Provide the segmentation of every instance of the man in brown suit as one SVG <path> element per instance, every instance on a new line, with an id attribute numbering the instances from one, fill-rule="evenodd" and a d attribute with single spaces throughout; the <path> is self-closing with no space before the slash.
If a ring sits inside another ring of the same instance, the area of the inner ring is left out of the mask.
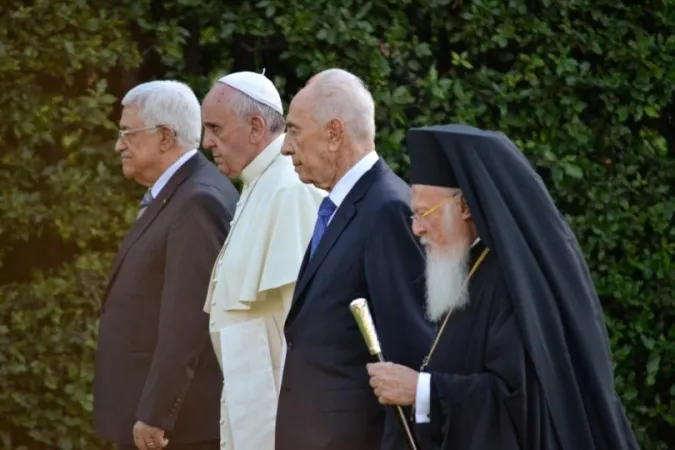
<path id="1" fill-rule="evenodd" d="M 123 449 L 158 450 L 169 445 L 169 449 L 202 450 L 219 448 L 219 393 L 222 388 L 222 375 L 208 336 L 208 316 L 202 309 L 212 267 L 227 235 L 238 197 L 237 189 L 197 150 L 201 136 L 201 114 L 199 102 L 188 86 L 174 81 L 154 81 L 134 87 L 124 98 L 119 137 L 115 149 L 120 155 L 125 176 L 148 188 L 141 202 L 137 219 L 125 238 L 114 262 L 104 297 L 99 329 L 94 392 L 94 407 L 96 428 L 101 437 Z"/>

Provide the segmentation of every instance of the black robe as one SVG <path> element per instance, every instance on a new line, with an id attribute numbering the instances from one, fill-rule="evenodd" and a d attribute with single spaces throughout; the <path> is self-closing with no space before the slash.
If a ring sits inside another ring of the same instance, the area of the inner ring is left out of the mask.
<path id="1" fill-rule="evenodd" d="M 489 252 L 469 284 L 470 303 L 462 310 L 454 312 L 448 322 L 426 371 L 431 374 L 430 407 L 429 423 L 415 425 L 416 435 L 421 449 L 478 450 L 555 449 L 559 448 L 545 400 L 530 358 L 527 354 L 507 288 L 496 257 Z M 471 266 L 486 247 L 480 241 L 471 251 Z"/>
<path id="2" fill-rule="evenodd" d="M 447 416 L 449 446 L 461 438 L 456 448 L 513 448 L 514 442 L 527 449 L 548 448 L 557 439 L 562 450 L 635 450 L 639 448 L 614 383 L 612 354 L 601 304 L 578 241 L 531 164 L 510 139 L 502 133 L 456 124 L 410 130 L 406 139 L 411 155 L 411 184 L 460 187 L 480 239 L 491 249 L 492 262 L 480 268 L 472 287 L 473 301 L 467 310 L 453 317 L 452 330 L 433 361 L 432 369 L 448 375 L 431 375 L 438 408 Z M 514 429 L 512 438 L 506 435 L 509 421 Z M 488 430 L 498 430 L 498 435 L 488 435 Z M 457 366 L 441 367 L 445 363 Z"/>

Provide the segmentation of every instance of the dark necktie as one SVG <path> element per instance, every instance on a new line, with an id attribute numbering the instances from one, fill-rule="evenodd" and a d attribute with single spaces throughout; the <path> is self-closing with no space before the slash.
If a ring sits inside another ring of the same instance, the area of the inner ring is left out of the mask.
<path id="1" fill-rule="evenodd" d="M 329 221 L 332 215 L 336 211 L 336 206 L 328 196 L 326 196 L 321 203 L 318 211 L 318 215 L 310 245 L 310 257 L 313 255 L 326 230 Z"/>
<path id="2" fill-rule="evenodd" d="M 140 208 L 136 219 L 138 220 L 142 215 L 145 211 L 153 199 L 152 193 L 150 189 L 148 189 L 144 195 L 140 203 Z"/>

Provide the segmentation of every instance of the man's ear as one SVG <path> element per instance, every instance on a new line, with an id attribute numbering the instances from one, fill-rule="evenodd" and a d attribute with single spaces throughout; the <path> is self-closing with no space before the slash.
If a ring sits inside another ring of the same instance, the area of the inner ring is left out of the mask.
<path id="1" fill-rule="evenodd" d="M 325 126 L 327 139 L 328 143 L 328 147 L 329 151 L 336 151 L 340 146 L 345 136 L 345 125 L 343 121 L 339 118 L 335 118 L 328 121 Z"/>
<path id="2" fill-rule="evenodd" d="M 171 149 L 175 145 L 177 138 L 175 131 L 168 127 L 161 127 L 159 131 L 161 133 L 160 142 L 160 151 L 165 152 Z"/>
<path id="3" fill-rule="evenodd" d="M 259 144 L 263 139 L 265 134 L 265 130 L 266 126 L 264 120 L 259 116 L 255 115 L 249 118 L 249 123 L 251 127 L 250 135 L 249 139 L 252 144 Z"/>
<path id="4" fill-rule="evenodd" d="M 472 217 L 471 212 L 464 196 L 463 195 L 460 199 L 460 206 L 462 218 L 465 220 L 470 220 Z"/>

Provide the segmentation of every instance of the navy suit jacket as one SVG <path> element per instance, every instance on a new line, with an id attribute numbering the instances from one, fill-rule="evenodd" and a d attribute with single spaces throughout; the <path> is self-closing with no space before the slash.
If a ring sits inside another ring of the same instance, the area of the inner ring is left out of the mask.
<path id="1" fill-rule="evenodd" d="M 410 188 L 380 159 L 355 185 L 337 210 L 313 256 L 306 255 L 300 270 L 292 305 L 285 324 L 287 352 L 278 407 L 276 431 L 276 450 L 344 450 L 405 449 L 407 444 L 392 408 L 385 408 L 379 404 L 369 384 L 366 364 L 373 361 L 349 308 L 351 300 L 362 297 L 367 299 L 379 336 L 385 359 L 418 369 L 432 340 L 432 329 L 424 317 L 425 262 L 423 249 L 411 231 Z"/>
<path id="2" fill-rule="evenodd" d="M 172 445 L 219 439 L 220 392 L 222 388 L 222 374 L 209 338 L 208 317 L 203 308 L 212 268 L 226 237 L 239 195 L 231 182 L 220 174 L 215 166 L 198 153 L 180 167 L 129 231 L 116 257 L 105 293 L 99 327 L 94 384 L 94 411 L 96 430 L 105 440 L 122 445 L 133 445 L 133 427 L 136 420 L 165 429 Z"/>

